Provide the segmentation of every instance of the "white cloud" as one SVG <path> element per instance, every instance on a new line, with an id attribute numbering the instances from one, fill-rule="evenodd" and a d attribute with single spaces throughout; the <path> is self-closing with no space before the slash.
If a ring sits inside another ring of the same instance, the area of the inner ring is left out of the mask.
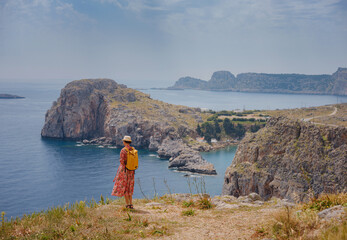
<path id="1" fill-rule="evenodd" d="M 76 21 L 84 22 L 85 21 L 94 21 L 86 15 L 79 12 L 75 10 L 72 3 L 67 3 L 61 0 L 5 0 L 4 5 L 0 6 L 5 14 L 4 18 L 8 20 L 8 21 L 27 24 L 34 22 L 37 25 L 51 25 L 55 22 L 59 23 L 65 19 L 57 19 L 60 15 L 64 15 L 64 18 L 68 18 L 70 21 L 72 17 Z"/>
<path id="2" fill-rule="evenodd" d="M 72 12 L 70 11 L 75 11 L 72 4 L 70 3 L 61 3 L 55 7 L 57 11 L 67 11 Z"/>
<path id="3" fill-rule="evenodd" d="M 338 10 L 337 7 L 339 0 L 318 0 L 314 1 L 300 0 L 283 1 L 273 0 L 235 0 L 231 1 L 227 0 L 220 0 L 207 5 L 192 4 L 182 8 L 172 8 L 167 4 L 164 6 L 168 9 L 167 14 L 160 16 L 163 18 L 158 21 L 162 29 L 172 34 L 194 34 L 204 32 L 216 32 L 221 31 L 228 32 L 232 32 L 236 30 L 271 30 L 274 28 L 300 28 L 310 26 L 314 23 L 318 25 L 322 22 L 326 23 L 330 21 L 336 23 L 341 23 L 340 16 L 336 14 Z M 178 0 L 175 6 L 186 4 Z M 164 3 L 159 4 L 162 8 Z"/>
<path id="4" fill-rule="evenodd" d="M 154 2 L 146 0 L 100 0 L 101 3 L 112 3 L 116 5 L 118 7 L 125 10 L 129 10 L 135 12 L 140 13 L 144 11 L 150 10 L 151 11 L 162 11 L 167 9 L 164 6 L 171 3 L 172 5 L 172 1 L 163 1 L 164 5 L 162 4 L 158 4 Z M 169 3 L 164 3 L 167 2 Z"/>

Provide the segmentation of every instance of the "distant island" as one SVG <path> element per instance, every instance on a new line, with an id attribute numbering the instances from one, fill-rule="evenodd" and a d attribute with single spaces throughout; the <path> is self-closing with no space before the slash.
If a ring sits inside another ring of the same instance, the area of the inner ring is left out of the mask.
<path id="1" fill-rule="evenodd" d="M 166 89 L 173 90 L 191 89 L 202 90 L 227 91 L 254 92 L 277 93 L 290 93 L 313 94 L 342 95 L 347 95 L 347 68 L 339 68 L 336 72 L 331 75 L 326 74 L 320 75 L 290 74 L 277 74 L 255 73 L 242 73 L 237 75 L 236 77 L 228 71 L 220 71 L 214 72 L 210 80 L 208 81 L 190 77 L 182 77 L 171 87 Z"/>
<path id="2" fill-rule="evenodd" d="M 26 97 L 16 96 L 18 95 L 4 94 L 0 94 L 0 99 L 22 99 Z"/>

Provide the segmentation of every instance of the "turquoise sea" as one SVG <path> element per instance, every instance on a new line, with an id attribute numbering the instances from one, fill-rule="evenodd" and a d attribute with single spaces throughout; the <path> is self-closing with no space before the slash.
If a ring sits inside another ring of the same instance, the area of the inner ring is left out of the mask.
<path id="1" fill-rule="evenodd" d="M 119 149 L 102 148 L 97 146 L 83 146 L 76 142 L 46 139 L 41 139 L 40 132 L 44 122 L 44 117 L 47 110 L 58 97 L 65 84 L 59 83 L 12 83 L 8 81 L 0 81 L 0 93 L 6 93 L 20 95 L 26 99 L 0 99 L 0 212 L 5 210 L 7 218 L 44 210 L 53 206 L 83 200 L 99 199 L 101 194 L 105 197 L 111 198 L 110 193 L 113 186 L 113 180 L 119 164 Z M 171 103 L 217 110 L 250 109 L 277 109 L 315 106 L 340 102 L 347 102 L 347 97 L 312 95 L 274 94 L 192 91 L 141 90 L 150 94 L 152 98 L 161 100 Z M 202 177 L 206 184 L 206 191 L 212 195 L 217 195 L 221 193 L 225 169 L 231 164 L 237 147 L 230 147 L 223 150 L 201 154 L 204 158 L 215 165 L 218 175 L 210 176 L 192 175 L 168 169 L 168 161 L 157 158 L 156 153 L 140 149 L 140 168 L 136 171 L 135 198 L 143 198 L 138 182 L 146 196 L 153 197 L 155 193 L 162 195 L 170 191 L 176 193 L 189 192 L 188 179 L 192 184 L 196 178 L 199 183 Z M 168 183 L 169 190 L 164 182 Z"/>

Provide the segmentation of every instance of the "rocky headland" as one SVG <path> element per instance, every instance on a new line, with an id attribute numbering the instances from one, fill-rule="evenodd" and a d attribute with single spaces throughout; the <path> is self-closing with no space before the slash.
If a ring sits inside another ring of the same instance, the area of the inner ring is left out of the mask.
<path id="1" fill-rule="evenodd" d="M 41 132 L 42 137 L 74 140 L 81 141 L 85 144 L 99 144 L 109 146 L 122 147 L 122 136 L 131 135 L 134 147 L 157 151 L 160 158 L 169 159 L 169 167 L 184 171 L 207 174 L 216 174 L 214 166 L 201 157 L 198 151 L 192 149 L 181 139 L 195 139 L 197 135 L 195 130 L 197 123 L 203 121 L 204 115 L 200 109 L 174 105 L 151 99 L 149 95 L 129 88 L 110 79 L 85 79 L 74 81 L 66 85 L 62 90 L 59 98 L 46 113 L 44 126 Z"/>
<path id="2" fill-rule="evenodd" d="M 173 90 L 186 89 L 211 90 L 224 91 L 258 92 L 279 93 L 294 93 L 317 94 L 347 95 L 347 68 L 339 68 L 336 72 L 331 75 L 327 74 L 319 75 L 291 74 L 277 74 L 255 73 L 242 73 L 235 76 L 231 73 L 227 71 L 218 71 L 214 73 L 209 81 L 207 81 L 190 77 L 184 77 L 179 79 L 173 86 L 168 88 Z"/>
<path id="3" fill-rule="evenodd" d="M 294 201 L 299 201 L 306 200 L 313 196 L 317 196 L 322 193 L 339 192 L 347 192 L 347 128 L 340 126 L 320 125 L 306 121 L 289 119 L 285 117 L 277 117 L 269 120 L 264 128 L 253 134 L 247 134 L 238 147 L 233 163 L 227 168 L 222 191 L 224 195 L 232 195 L 236 196 L 247 195 L 252 192 L 258 193 L 262 198 L 267 199 L 274 197 L 284 198 Z"/>

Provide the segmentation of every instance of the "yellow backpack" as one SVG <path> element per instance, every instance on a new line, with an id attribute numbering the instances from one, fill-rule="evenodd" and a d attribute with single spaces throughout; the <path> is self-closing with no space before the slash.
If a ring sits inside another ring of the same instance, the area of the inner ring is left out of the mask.
<path id="1" fill-rule="evenodd" d="M 126 169 L 132 171 L 137 169 L 138 167 L 138 151 L 133 147 L 131 147 L 130 151 L 129 149 L 125 147 L 125 149 L 127 152 L 127 156 Z"/>

